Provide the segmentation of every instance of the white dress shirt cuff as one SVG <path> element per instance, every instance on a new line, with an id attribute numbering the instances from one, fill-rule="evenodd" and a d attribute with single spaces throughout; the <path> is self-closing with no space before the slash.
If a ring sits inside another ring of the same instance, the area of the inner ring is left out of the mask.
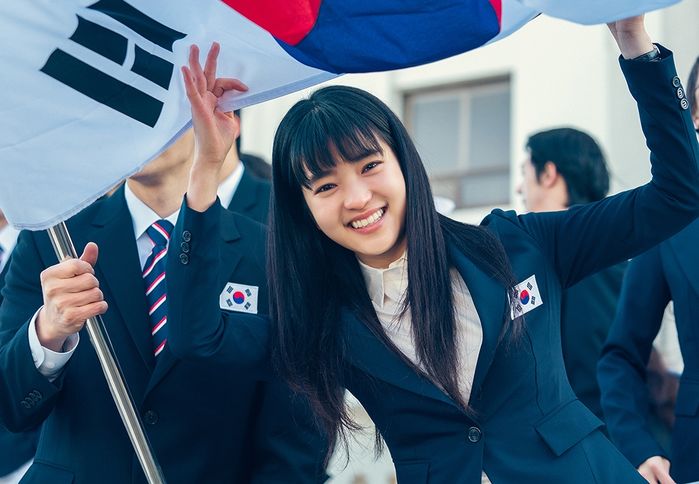
<path id="1" fill-rule="evenodd" d="M 58 377 L 61 371 L 70 359 L 79 342 L 79 334 L 70 335 L 66 340 L 63 347 L 64 352 L 56 352 L 42 346 L 38 338 L 36 327 L 36 320 L 41 307 L 31 319 L 28 330 L 28 336 L 31 353 L 35 366 L 40 373 L 52 382 Z"/>

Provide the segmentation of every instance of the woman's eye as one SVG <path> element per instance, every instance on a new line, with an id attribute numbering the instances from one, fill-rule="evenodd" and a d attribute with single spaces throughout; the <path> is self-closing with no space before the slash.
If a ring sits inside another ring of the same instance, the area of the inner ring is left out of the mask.
<path id="1" fill-rule="evenodd" d="M 320 186 L 315 192 L 316 194 L 328 191 L 335 187 L 335 185 L 333 184 L 327 184 Z"/>
<path id="2" fill-rule="evenodd" d="M 373 169 L 379 165 L 381 164 L 381 162 L 375 161 L 376 162 L 371 162 L 365 165 L 362 169 L 362 173 L 365 173 Z"/>

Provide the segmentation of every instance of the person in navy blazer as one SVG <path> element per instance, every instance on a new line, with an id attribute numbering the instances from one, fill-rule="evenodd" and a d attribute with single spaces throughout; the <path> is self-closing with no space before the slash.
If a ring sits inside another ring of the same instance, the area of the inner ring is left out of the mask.
<path id="1" fill-rule="evenodd" d="M 537 212 L 563 210 L 573 205 L 601 200 L 607 195 L 609 188 L 609 175 L 605 158 L 600 146 L 589 134 L 574 128 L 557 128 L 535 133 L 529 137 L 526 145 L 529 155 L 522 165 L 523 179 L 518 191 L 522 195 L 526 210 Z M 589 276 L 563 292 L 561 307 L 561 330 L 563 357 L 569 381 L 578 399 L 598 417 L 603 418 L 600 402 L 600 392 L 596 376 L 596 366 L 608 332 L 614 318 L 617 302 L 626 265 L 625 261 Z"/>
<path id="2" fill-rule="evenodd" d="M 225 137 L 227 119 L 216 112 L 211 58 L 202 70 L 195 58 L 183 72 L 195 123 L 199 123 L 198 142 L 210 149 L 195 159 L 186 198 L 174 234 L 174 241 L 191 240 L 187 264 L 170 257 L 167 271 L 179 275 L 173 287 L 175 314 L 170 330 L 170 349 L 184 360 L 217 362 L 234 373 L 264 373 L 272 363 L 309 399 L 329 435 L 354 427 L 343 398 L 345 387 L 361 400 L 389 448 L 401 484 L 481 482 L 483 470 L 493 483 L 588 482 L 641 483 L 643 479 L 600 430 L 602 423 L 577 399 L 566 378 L 560 339 L 561 292 L 589 275 L 645 251 L 685 227 L 699 215 L 699 150 L 688 113 L 678 94 L 679 85 L 670 51 L 652 44 L 639 17 L 611 25 L 623 56 L 621 66 L 639 111 L 653 166 L 653 182 L 633 190 L 564 211 L 521 215 L 495 210 L 476 228 L 436 215 L 425 171 L 403 125 L 382 102 L 362 90 L 339 86 L 323 88 L 291 108 L 277 131 L 273 152 L 273 183 L 269 257 L 271 319 L 221 310 L 213 293 L 220 277 L 210 236 L 218 231 L 219 209 L 212 183 L 231 140 Z M 402 298 L 414 324 L 407 337 L 392 339 L 389 333 L 406 320 L 407 309 L 381 321 L 376 302 L 368 292 L 359 262 L 387 271 L 407 256 L 408 283 Z M 463 344 L 455 345 L 455 333 L 477 342 L 481 343 L 459 363 Z M 439 319 L 423 311 L 426 307 L 442 315 Z M 457 293 L 466 301 L 455 305 Z"/>
<path id="3" fill-rule="evenodd" d="M 230 371 L 204 362 L 181 361 L 166 347 L 155 359 L 134 225 L 136 218 L 127 202 L 127 195 L 163 212 L 177 211 L 184 190 L 191 152 L 178 149 L 184 137 L 108 198 L 100 200 L 66 222 L 77 248 L 87 247 L 82 259 L 56 265 L 53 249 L 45 232 L 22 232 L 7 277 L 0 317 L 0 421 L 12 431 L 23 431 L 43 424 L 35 460 L 22 482 L 43 484 L 142 483 L 145 479 L 111 397 L 94 352 L 83 329 L 68 362 L 51 381 L 34 361 L 28 338 L 31 319 L 40 338 L 41 311 L 59 307 L 55 274 L 67 267 L 83 281 L 99 281 L 100 291 L 87 291 L 88 299 L 69 294 L 69 312 L 107 302 L 109 309 L 103 320 L 149 439 L 168 483 L 232 483 L 323 482 L 326 478 L 323 466 L 325 443 L 313 425 L 306 405 L 299 399 L 292 399 L 287 388 L 278 382 L 262 382 L 246 375 L 231 376 Z M 257 302 L 260 315 L 266 311 L 268 294 L 264 271 L 264 227 L 248 218 L 222 209 L 218 229 L 210 241 L 219 257 L 214 264 L 224 266 L 216 298 L 227 282 L 259 288 Z M 74 314 L 71 328 L 80 328 L 83 322 Z M 91 276 L 97 248 L 87 242 L 97 242 L 100 254 Z M 68 339 L 58 351 L 70 351 Z M 102 306 L 91 313 L 104 312 Z M 40 280 L 44 283 L 44 300 Z"/>
<path id="4" fill-rule="evenodd" d="M 602 392 L 602 404 L 611 437 L 618 447 L 650 482 L 688 482 L 699 481 L 699 465 L 697 461 L 699 445 L 699 346 L 699 313 L 697 303 L 699 299 L 699 219 L 677 235 L 633 260 L 625 278 L 615 321 L 612 327 L 598 366 L 598 377 Z M 646 387 L 646 368 L 653 342 L 660 328 L 665 308 L 672 299 L 674 306 L 676 323 L 684 364 L 675 409 L 675 424 L 672 432 L 671 453 L 666 453 L 653 436 L 649 427 L 649 402 Z M 699 129 L 699 86 L 697 79 L 699 72 L 699 58 L 691 72 L 687 90 L 692 108 L 695 129 Z"/>
<path id="5" fill-rule="evenodd" d="M 0 425 L 0 484 L 17 482 L 21 475 L 21 471 L 34 455 L 38 438 L 38 431 L 18 433 L 11 433 Z M 12 244 L 5 245 L 5 235 L 8 224 L 1 210 L 0 212 L 0 306 L 3 302 L 2 290 L 7 272 L 9 268 L 9 262 L 16 235 L 12 235 Z"/>

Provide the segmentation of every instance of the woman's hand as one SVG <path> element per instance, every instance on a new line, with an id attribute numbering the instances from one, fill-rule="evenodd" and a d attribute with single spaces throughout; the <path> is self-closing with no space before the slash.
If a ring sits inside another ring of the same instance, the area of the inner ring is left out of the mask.
<path id="1" fill-rule="evenodd" d="M 195 45 L 190 46 L 189 67 L 183 65 L 182 72 L 187 96 L 191 104 L 193 125 L 195 136 L 195 153 L 187 193 L 187 202 L 189 207 L 198 211 L 204 211 L 215 202 L 220 170 L 228 152 L 231 148 L 239 129 L 238 121 L 232 112 L 222 112 L 217 107 L 219 99 L 228 90 L 247 91 L 247 87 L 241 81 L 234 79 L 216 77 L 217 59 L 220 49 L 219 43 L 213 43 L 207 56 L 203 71 L 199 62 L 199 48 Z"/>
<path id="2" fill-rule="evenodd" d="M 626 59 L 632 59 L 649 52 L 655 48 L 648 33 L 645 28 L 644 21 L 644 15 L 630 18 L 609 23 L 608 26 L 621 52 L 622 56 Z"/>

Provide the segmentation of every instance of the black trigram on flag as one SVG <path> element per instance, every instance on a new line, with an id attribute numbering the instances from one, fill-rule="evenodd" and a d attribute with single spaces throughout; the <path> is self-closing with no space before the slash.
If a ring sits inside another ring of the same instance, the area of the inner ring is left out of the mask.
<path id="1" fill-rule="evenodd" d="M 163 102 L 156 98 L 107 74 L 66 52 L 60 49 L 55 49 L 41 70 L 46 74 L 92 99 L 150 127 L 155 127 L 163 108 Z M 101 0 L 86 8 L 101 12 L 122 24 L 149 41 L 171 52 L 175 41 L 185 38 L 185 34 L 172 29 L 152 19 L 122 0 Z M 78 15 L 78 27 L 69 39 L 122 66 L 127 59 L 128 39 L 120 34 Z M 150 53 L 134 44 L 133 64 L 130 70 L 164 89 L 168 89 L 174 68 L 171 62 Z"/>

